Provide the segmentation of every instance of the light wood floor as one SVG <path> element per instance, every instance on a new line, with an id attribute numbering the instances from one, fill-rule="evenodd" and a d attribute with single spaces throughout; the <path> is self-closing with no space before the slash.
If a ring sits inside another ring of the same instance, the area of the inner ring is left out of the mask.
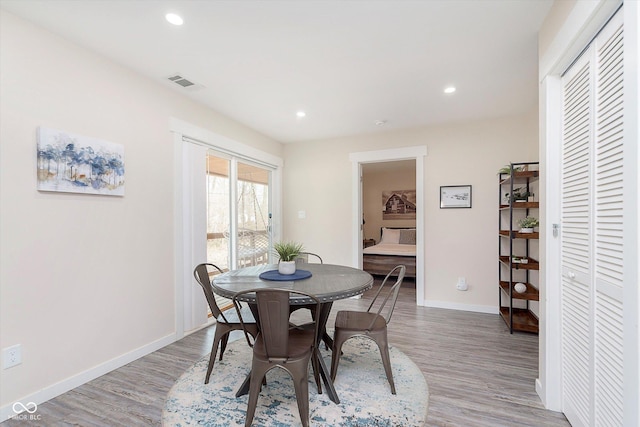
<path id="1" fill-rule="evenodd" d="M 570 426 L 563 415 L 543 409 L 534 387 L 537 371 L 538 335 L 515 333 L 511 336 L 500 316 L 441 309 L 419 307 L 415 306 L 415 288 L 409 282 L 403 288 L 389 328 L 389 342 L 409 355 L 422 371 L 427 381 L 430 391 L 428 426 L 494 427 L 499 426 Z M 177 342 L 38 406 L 39 422 L 6 420 L 2 426 L 108 426 L 159 426 L 165 396 L 178 377 L 198 359 L 209 352 L 213 335 L 213 326 L 195 333 Z M 365 294 L 364 298 L 335 302 L 328 325 L 332 324 L 336 311 L 342 308 L 366 308 L 370 295 Z"/>

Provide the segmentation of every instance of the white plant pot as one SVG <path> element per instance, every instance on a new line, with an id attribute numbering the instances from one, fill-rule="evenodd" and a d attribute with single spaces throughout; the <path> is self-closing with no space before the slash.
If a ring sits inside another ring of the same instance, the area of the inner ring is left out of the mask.
<path id="1" fill-rule="evenodd" d="M 533 233 L 534 231 L 534 229 L 532 228 L 521 228 L 519 232 L 522 233 Z"/>
<path id="2" fill-rule="evenodd" d="M 295 261 L 280 261 L 278 265 L 278 272 L 283 275 L 291 275 L 295 273 L 296 269 L 296 265 Z"/>

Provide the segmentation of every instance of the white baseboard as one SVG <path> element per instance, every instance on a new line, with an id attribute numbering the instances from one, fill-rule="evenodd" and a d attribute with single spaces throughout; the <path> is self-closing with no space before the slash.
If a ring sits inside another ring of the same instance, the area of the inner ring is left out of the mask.
<path id="1" fill-rule="evenodd" d="M 34 403 L 38 405 L 103 375 L 142 357 L 176 341 L 176 334 L 170 334 L 144 346 L 110 360 L 106 362 L 61 381 L 41 389 L 34 393 L 15 400 L 31 409 Z M 17 415 L 13 409 L 14 401 L 0 408 L 0 422 L 4 421 Z M 28 416 L 28 412 L 23 412 L 21 416 Z M 37 416 L 37 412 L 29 415 Z"/>
<path id="2" fill-rule="evenodd" d="M 544 394 L 544 390 L 542 386 L 542 384 L 539 378 L 536 378 L 535 383 L 535 389 L 536 391 L 546 409 L 547 405 L 546 404 L 546 399 Z"/>
<path id="3" fill-rule="evenodd" d="M 482 313 L 491 314 L 497 314 L 499 313 L 497 305 L 495 306 L 476 305 L 466 304 L 454 303 L 443 301 L 428 300 L 424 300 L 422 305 L 428 307 L 449 309 Z"/>

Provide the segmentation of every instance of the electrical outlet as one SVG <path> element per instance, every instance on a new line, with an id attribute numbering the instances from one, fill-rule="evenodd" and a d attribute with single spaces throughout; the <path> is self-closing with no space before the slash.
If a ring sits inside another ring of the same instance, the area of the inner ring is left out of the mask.
<path id="1" fill-rule="evenodd" d="M 468 290 L 468 285 L 465 277 L 460 277 L 459 276 L 458 281 L 456 286 L 457 290 L 464 291 Z"/>
<path id="2" fill-rule="evenodd" d="M 3 351 L 3 369 L 7 369 L 17 365 L 21 363 L 21 346 L 22 345 L 18 344 L 13 346 L 5 348 Z"/>

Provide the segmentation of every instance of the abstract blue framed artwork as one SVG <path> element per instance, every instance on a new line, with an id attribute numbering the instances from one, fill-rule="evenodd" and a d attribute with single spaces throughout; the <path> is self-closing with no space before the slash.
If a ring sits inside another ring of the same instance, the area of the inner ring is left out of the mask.
<path id="1" fill-rule="evenodd" d="M 124 196 L 125 175 L 124 158 L 124 146 L 99 139 L 72 134 L 67 132 L 39 126 L 38 131 L 37 156 L 37 174 L 38 190 L 45 191 L 65 192 L 119 196 Z"/>

